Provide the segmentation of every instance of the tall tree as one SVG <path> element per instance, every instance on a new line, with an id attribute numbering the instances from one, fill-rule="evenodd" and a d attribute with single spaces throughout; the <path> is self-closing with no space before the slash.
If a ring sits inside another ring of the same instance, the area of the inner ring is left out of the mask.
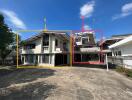
<path id="1" fill-rule="evenodd" d="M 4 17 L 1 13 L 0 16 L 0 56 L 4 63 L 4 60 L 9 54 L 11 51 L 10 45 L 11 47 L 11 45 L 14 41 L 14 37 L 15 35 L 9 27 L 5 24 L 4 19 Z"/>

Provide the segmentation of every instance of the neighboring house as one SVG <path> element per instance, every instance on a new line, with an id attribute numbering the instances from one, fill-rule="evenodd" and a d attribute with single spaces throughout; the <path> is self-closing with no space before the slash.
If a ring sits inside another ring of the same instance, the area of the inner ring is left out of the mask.
<path id="1" fill-rule="evenodd" d="M 121 65 L 122 65 L 127 68 L 132 68 L 132 35 L 120 41 L 115 43 L 115 44 L 109 46 L 109 47 L 111 50 L 112 51 L 112 55 L 113 59 L 114 59 L 112 63 L 114 64 Z"/>
<path id="2" fill-rule="evenodd" d="M 69 58 L 70 56 L 69 52 L 70 44 L 70 38 L 68 34 L 67 36 L 67 32 L 63 31 L 62 32 L 58 31 L 44 31 L 46 32 L 42 32 L 37 35 L 30 38 L 26 40 L 25 41 L 24 45 L 22 46 L 22 50 L 21 57 L 23 65 L 30 65 L 47 66 L 53 66 L 69 64 L 70 60 Z"/>
<path id="3" fill-rule="evenodd" d="M 99 61 L 100 59 L 100 47 L 98 47 L 96 41 L 95 42 L 95 37 L 93 32 L 82 32 L 78 33 L 75 33 L 74 38 L 74 44 L 75 42 L 74 49 L 74 55 L 75 53 L 74 60 L 76 62 L 84 62 L 95 61 Z"/>
<path id="4" fill-rule="evenodd" d="M 123 34 L 121 35 L 114 35 L 110 38 L 103 40 L 103 41 L 100 45 L 100 46 L 105 54 L 106 52 L 108 56 L 112 56 L 112 53 L 110 49 L 109 50 L 109 46 L 124 39 L 130 36 L 131 35 L 132 35 L 132 34 Z"/>
<path id="5" fill-rule="evenodd" d="M 4 65 L 16 65 L 16 50 L 12 50 L 8 56 L 4 59 L 4 62 L 2 60 L 0 56 L 0 65 L 2 65 L 4 63 Z M 19 60 L 19 62 L 20 62 L 20 61 Z"/>

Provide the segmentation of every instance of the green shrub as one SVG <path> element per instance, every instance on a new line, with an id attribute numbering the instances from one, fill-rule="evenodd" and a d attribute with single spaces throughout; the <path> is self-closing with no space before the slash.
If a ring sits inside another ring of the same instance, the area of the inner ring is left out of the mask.
<path id="1" fill-rule="evenodd" d="M 127 70 L 126 74 L 128 77 L 132 77 L 132 70 Z"/>
<path id="2" fill-rule="evenodd" d="M 132 77 L 132 70 L 121 67 L 116 67 L 116 71 L 124 74 L 129 77 Z"/>
<path id="3" fill-rule="evenodd" d="M 125 68 L 121 67 L 116 67 L 116 71 L 122 73 L 123 73 L 127 70 Z"/>

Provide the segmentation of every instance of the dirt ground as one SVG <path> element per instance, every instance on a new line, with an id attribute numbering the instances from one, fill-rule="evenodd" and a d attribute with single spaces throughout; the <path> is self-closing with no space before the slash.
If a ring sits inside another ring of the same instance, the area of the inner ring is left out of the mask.
<path id="1" fill-rule="evenodd" d="M 55 68 L 50 69 L 44 68 L 46 69 L 27 69 L 7 70 L 0 70 L 0 100 L 132 100 L 132 80 L 127 78 L 124 76 L 114 71 L 110 71 L 108 72 L 104 69 L 95 68 L 75 67 L 66 67 L 64 68 Z"/>

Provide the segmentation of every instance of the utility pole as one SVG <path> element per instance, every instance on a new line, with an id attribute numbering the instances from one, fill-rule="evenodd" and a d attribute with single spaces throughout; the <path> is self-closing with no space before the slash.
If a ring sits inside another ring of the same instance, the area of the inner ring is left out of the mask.
<path id="1" fill-rule="evenodd" d="M 19 38 L 18 33 L 16 33 L 16 44 L 17 46 L 16 50 L 16 54 L 17 58 L 16 56 L 17 60 L 16 58 L 17 62 L 16 60 L 17 64 L 17 68 L 18 68 L 19 62 L 19 46 L 18 48 L 19 42 L 18 43 L 19 39 L 18 36 Z"/>

